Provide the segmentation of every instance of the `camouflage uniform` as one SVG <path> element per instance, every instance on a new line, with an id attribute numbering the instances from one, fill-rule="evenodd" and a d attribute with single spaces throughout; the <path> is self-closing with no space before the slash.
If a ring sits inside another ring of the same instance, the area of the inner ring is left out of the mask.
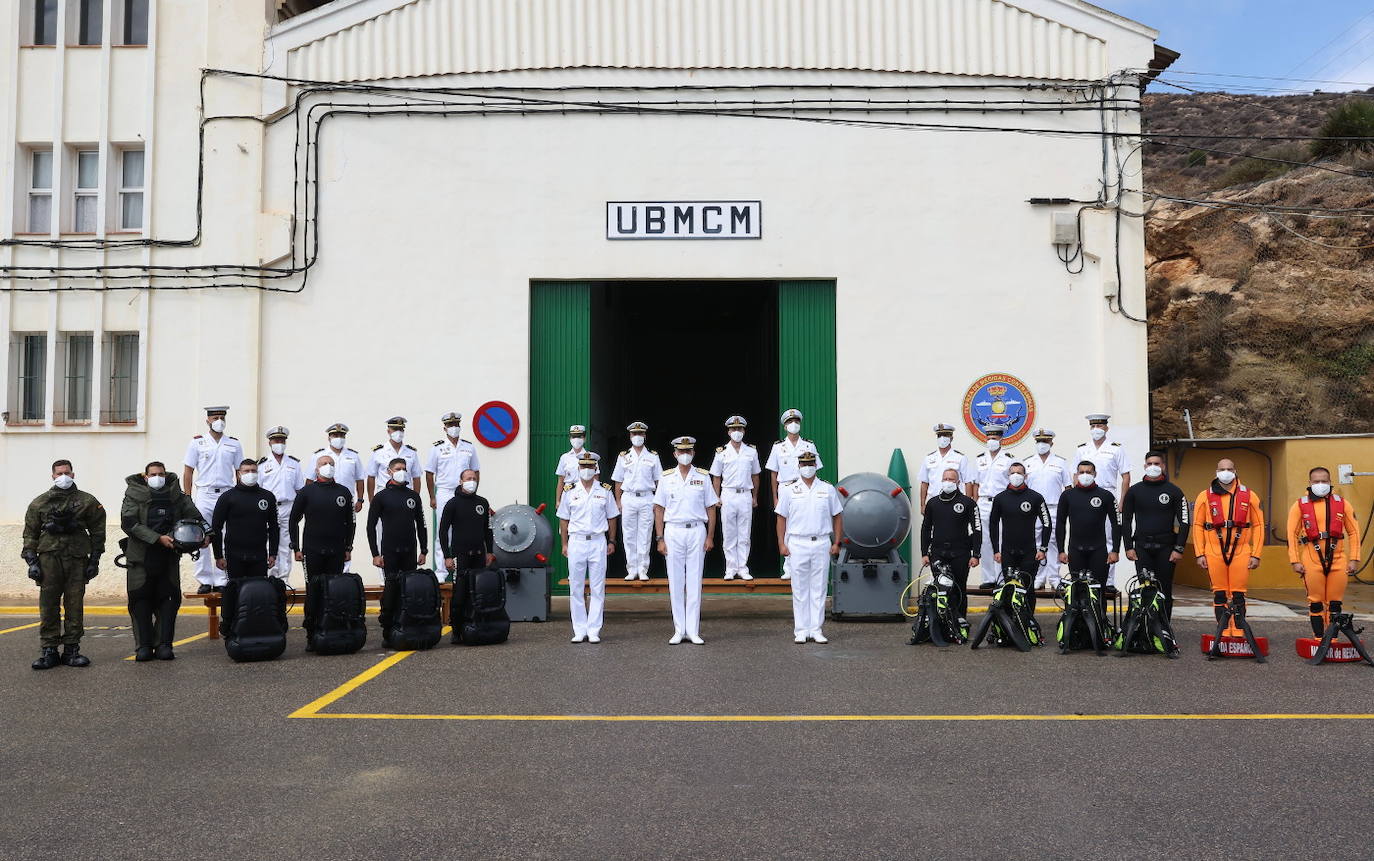
<path id="1" fill-rule="evenodd" d="M 36 552 L 42 575 L 39 600 L 41 641 L 44 647 L 71 646 L 78 644 L 83 634 L 85 583 L 96 572 L 88 570 L 104 552 L 106 539 L 106 510 L 95 497 L 73 486 L 66 490 L 53 488 L 35 498 L 27 509 L 23 532 L 23 552 L 27 556 Z"/>

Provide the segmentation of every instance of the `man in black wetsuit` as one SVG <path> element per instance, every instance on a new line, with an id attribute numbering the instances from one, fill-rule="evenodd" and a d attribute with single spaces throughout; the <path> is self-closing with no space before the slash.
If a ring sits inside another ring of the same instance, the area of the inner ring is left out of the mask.
<path id="1" fill-rule="evenodd" d="M 1143 481 L 1131 486 L 1125 495 L 1122 508 L 1122 542 L 1127 558 L 1136 563 L 1137 572 L 1143 569 L 1152 571 L 1158 579 L 1165 597 L 1166 617 L 1171 617 L 1173 602 L 1172 589 L 1175 563 L 1181 559 L 1189 537 L 1191 512 L 1189 502 L 1181 489 L 1168 480 L 1164 472 L 1164 457 L 1161 452 L 1152 451 L 1146 454 Z"/>
<path id="2" fill-rule="evenodd" d="M 1018 577 L 1026 588 L 1029 611 L 1033 614 L 1035 606 L 1034 584 L 1039 567 L 1045 561 L 1048 544 L 1052 536 L 1052 526 L 1048 507 L 1043 496 L 1027 486 L 1025 466 L 1017 461 L 1008 467 L 1008 487 L 992 499 L 988 527 L 995 561 L 1001 565 L 1004 581 L 1011 576 Z"/>
<path id="3" fill-rule="evenodd" d="M 959 589 L 958 615 L 960 626 L 967 626 L 967 580 L 970 570 L 979 566 L 982 543 L 982 525 L 976 502 L 958 490 L 960 478 L 958 470 L 948 469 L 943 472 L 938 494 L 928 499 L 923 514 L 920 538 L 923 568 L 934 562 L 948 563 L 953 578 Z"/>
<path id="4" fill-rule="evenodd" d="M 419 495 L 412 487 L 405 459 L 398 457 L 388 461 L 388 484 L 371 499 L 367 524 L 367 537 L 374 565 L 383 571 L 384 583 L 379 616 L 384 642 L 389 644 L 389 634 L 401 588 L 401 575 L 425 565 L 428 542 L 423 505 Z M 382 528 L 379 540 L 377 527 L 379 523 Z"/>
<path id="5" fill-rule="evenodd" d="M 353 496 L 350 490 L 334 481 L 334 458 L 329 455 L 321 455 L 316 462 L 316 481 L 306 484 L 296 495 L 289 520 L 290 541 L 295 560 L 303 562 L 306 575 L 306 593 L 304 624 L 307 634 L 307 649 L 313 648 L 313 633 L 324 575 L 342 573 L 345 562 L 350 561 L 356 525 L 354 517 Z M 303 534 L 300 525 L 303 518 L 305 522 Z"/>
<path id="6" fill-rule="evenodd" d="M 229 580 L 255 576 L 264 578 L 276 561 L 280 531 L 278 526 L 276 497 L 273 493 L 258 486 L 258 463 L 246 458 L 238 465 L 236 485 L 220 495 L 213 510 L 210 533 L 216 568 L 226 571 Z M 236 590 L 225 590 L 221 605 L 222 620 L 227 628 L 236 611 Z"/>
<path id="7" fill-rule="evenodd" d="M 1117 561 L 1120 541 L 1120 519 L 1112 493 L 1096 485 L 1096 467 L 1093 462 L 1085 460 L 1078 464 L 1074 485 L 1062 494 L 1057 512 L 1056 539 L 1061 550 L 1060 562 L 1068 564 L 1071 573 L 1089 569 L 1095 581 L 1105 588 L 1110 566 Z M 1109 549 L 1107 535 L 1108 526 L 1111 533 Z"/>
<path id="8" fill-rule="evenodd" d="M 490 505 L 485 498 L 476 494 L 478 479 L 475 470 L 467 469 L 461 474 L 459 487 L 455 496 L 446 503 L 442 513 L 439 528 L 439 539 L 449 580 L 453 581 L 456 571 L 485 567 L 494 563 L 495 557 Z"/>

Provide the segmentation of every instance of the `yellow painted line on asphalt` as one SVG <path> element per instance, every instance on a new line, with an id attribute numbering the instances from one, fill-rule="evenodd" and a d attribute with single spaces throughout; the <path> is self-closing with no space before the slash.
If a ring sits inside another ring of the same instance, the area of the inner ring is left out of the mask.
<path id="1" fill-rule="evenodd" d="M 355 676 L 336 688 L 287 716 L 291 718 L 308 718 L 325 716 L 319 714 L 320 710 L 331 704 L 415 653 L 411 651 L 395 652 L 367 670 Z"/>
<path id="2" fill-rule="evenodd" d="M 1296 720 L 1363 721 L 1374 720 L 1374 714 L 1365 713 L 1173 714 L 1056 714 L 1047 715 L 979 714 L 836 715 L 563 715 L 320 713 L 317 708 L 307 714 L 307 709 L 329 704 L 323 698 L 290 716 L 325 719 L 367 720 L 442 721 L 578 722 L 753 723 L 896 722 L 1111 722 L 1156 721 L 1270 721 Z M 348 690 L 331 692 L 329 703 L 355 688 L 387 668 L 379 664 L 366 679 L 359 675 Z M 399 653 L 391 658 L 399 658 L 411 653 Z"/>
<path id="3" fill-rule="evenodd" d="M 40 621 L 0 630 L 0 635 L 8 634 L 9 633 L 31 629 L 40 626 Z"/>
<path id="4" fill-rule="evenodd" d="M 206 638 L 210 635 L 207 631 L 173 642 L 171 646 L 176 647 Z M 131 655 L 122 660 L 131 661 L 135 660 L 135 656 Z"/>

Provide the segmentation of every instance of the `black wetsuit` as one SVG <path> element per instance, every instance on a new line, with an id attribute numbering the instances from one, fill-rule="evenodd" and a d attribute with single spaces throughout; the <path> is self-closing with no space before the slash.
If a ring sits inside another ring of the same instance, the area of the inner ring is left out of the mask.
<path id="1" fill-rule="evenodd" d="M 352 551 L 356 525 L 353 508 L 353 496 L 350 490 L 334 481 L 321 479 L 305 485 L 296 495 L 289 520 L 291 549 L 302 553 L 306 578 L 306 604 L 304 612 L 304 625 L 308 635 L 314 630 L 320 591 L 324 575 L 343 573 L 346 555 Z M 303 533 L 299 525 L 303 518 L 305 522 Z"/>
<path id="2" fill-rule="evenodd" d="M 1040 493 L 1023 485 L 1020 489 L 1009 487 L 995 496 L 991 503 L 988 526 L 992 546 L 995 552 L 1001 552 L 1003 577 L 1007 579 L 1007 574 L 1014 571 L 1028 591 L 1027 602 L 1032 613 L 1035 605 L 1034 584 L 1039 565 L 1036 554 L 1045 552 L 1052 535 L 1052 526 L 1046 501 Z"/>
<path id="3" fill-rule="evenodd" d="M 922 556 L 930 559 L 932 564 L 938 561 L 949 565 L 954 581 L 959 587 L 959 618 L 967 618 L 967 582 L 970 560 L 980 557 L 982 542 L 982 524 L 976 501 L 957 491 L 950 495 L 940 494 L 928 499 L 923 515 L 920 542 Z"/>
<path id="4" fill-rule="evenodd" d="M 1159 580 L 1165 597 L 1166 616 L 1171 616 L 1173 604 L 1172 589 L 1175 563 L 1168 560 L 1173 552 L 1184 553 L 1189 535 L 1191 514 L 1189 502 L 1180 488 L 1163 478 L 1154 481 L 1148 477 L 1128 489 L 1123 500 L 1121 532 L 1123 549 L 1137 553 L 1136 568 L 1152 571 Z"/>
<path id="5" fill-rule="evenodd" d="M 268 559 L 277 555 L 279 538 L 276 498 L 274 494 L 260 487 L 250 487 L 239 483 L 220 495 L 213 510 L 210 534 L 215 560 L 226 560 L 226 578 L 266 577 L 268 573 Z M 237 611 L 236 591 L 226 589 L 221 602 L 221 615 L 227 628 Z"/>
<path id="6" fill-rule="evenodd" d="M 417 569 L 420 548 L 428 548 L 428 538 L 422 500 L 409 484 L 389 483 L 371 499 L 367 523 L 367 538 L 373 557 L 381 556 L 384 581 L 379 618 L 384 638 L 388 637 L 401 589 L 401 574 Z M 380 540 L 376 532 L 379 523 L 381 527 Z"/>
<path id="7" fill-rule="evenodd" d="M 1076 484 L 1061 495 L 1057 512 L 1056 539 L 1061 551 L 1067 554 L 1070 573 L 1089 569 L 1100 586 L 1106 586 L 1109 570 L 1108 553 L 1118 551 L 1120 543 L 1120 520 L 1112 493 L 1096 485 L 1086 487 Z M 1111 534 L 1109 552 L 1107 532 L 1109 526 Z"/>
<path id="8" fill-rule="evenodd" d="M 460 491 L 447 502 L 442 512 L 439 528 L 439 539 L 444 558 L 456 558 L 456 571 L 485 567 L 487 554 L 494 552 L 494 545 L 490 506 L 486 498 L 473 494 L 465 494 Z"/>

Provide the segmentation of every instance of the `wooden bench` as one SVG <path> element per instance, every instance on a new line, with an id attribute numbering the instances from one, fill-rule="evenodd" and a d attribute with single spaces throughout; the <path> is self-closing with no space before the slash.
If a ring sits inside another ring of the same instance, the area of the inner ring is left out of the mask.
<path id="1" fill-rule="evenodd" d="M 221 593 L 217 592 L 204 593 L 188 592 L 183 594 L 183 600 L 202 601 L 207 609 L 209 639 L 220 639 L 220 617 Z M 443 598 L 443 619 L 448 620 L 452 588 L 451 583 L 439 583 Z M 288 589 L 286 591 L 288 606 L 303 605 L 305 600 L 305 589 Z M 382 586 L 364 586 L 364 597 L 366 602 L 380 602 L 383 590 Z"/>
<path id="2" fill-rule="evenodd" d="M 708 578 L 702 580 L 702 594 L 767 594 L 786 595 L 790 594 L 790 581 L 779 578 L 757 577 L 751 580 Z M 669 590 L 667 578 L 656 578 L 630 581 L 619 578 L 606 580 L 606 591 L 607 595 L 618 594 L 666 594 Z M 557 583 L 566 588 L 570 585 L 566 577 Z"/>

